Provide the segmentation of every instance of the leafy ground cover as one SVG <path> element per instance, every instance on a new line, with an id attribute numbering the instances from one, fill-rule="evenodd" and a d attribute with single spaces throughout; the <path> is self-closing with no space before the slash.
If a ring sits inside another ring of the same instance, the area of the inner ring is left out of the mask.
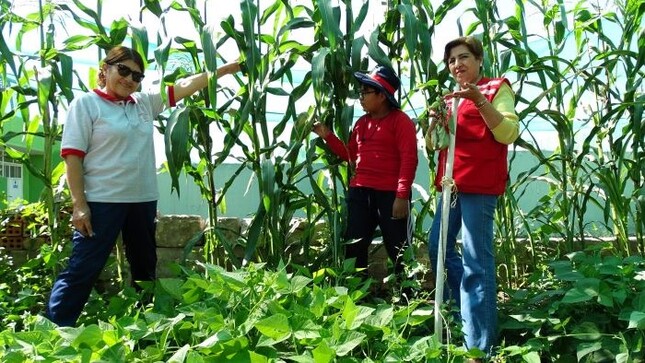
<path id="1" fill-rule="evenodd" d="M 448 343 L 440 344 L 432 334 L 434 314 L 430 292 L 419 291 L 410 301 L 394 287 L 387 296 L 374 294 L 369 281 L 359 278 L 350 263 L 339 269 L 325 268 L 312 273 L 299 266 L 282 266 L 270 270 L 265 264 L 253 264 L 233 272 L 215 265 L 202 264 L 199 272 L 182 268 L 175 278 L 162 279 L 138 293 L 128 286 L 117 293 L 93 294 L 76 328 L 58 328 L 41 316 L 49 282 L 42 256 L 19 268 L 14 268 L 4 259 L 1 269 L 0 313 L 3 319 L 0 337 L 0 354 L 2 362 L 67 361 L 90 362 L 224 362 L 461 362 L 482 353 L 462 349 L 458 324 L 449 320 Z M 502 292 L 505 297 L 500 306 L 501 344 L 494 361 L 503 362 L 614 362 L 642 362 L 645 355 L 645 262 L 641 257 L 622 258 L 593 251 L 575 253 L 540 268 L 521 290 Z M 454 316 L 445 310 L 442 316 Z"/>

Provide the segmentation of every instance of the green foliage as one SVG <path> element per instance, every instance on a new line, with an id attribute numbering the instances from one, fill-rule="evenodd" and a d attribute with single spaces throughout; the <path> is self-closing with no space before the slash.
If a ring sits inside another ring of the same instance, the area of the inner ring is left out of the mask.
<path id="1" fill-rule="evenodd" d="M 43 309 L 43 298 L 48 292 L 49 284 L 43 283 L 48 277 L 51 272 L 43 266 L 37 266 L 33 263 L 29 263 L 24 266 L 22 262 L 18 262 L 4 251 L 0 251 L 0 276 L 2 276 L 2 283 L 0 283 L 0 312 L 2 319 L 0 322 L 0 327 L 4 330 L 9 328 L 19 330 L 25 329 L 23 322 L 24 317 L 30 314 L 34 314 Z"/>
<path id="2" fill-rule="evenodd" d="M 166 135 L 167 170 L 172 177 L 172 189 L 179 193 L 179 177 L 183 172 L 192 177 L 208 204 L 211 229 L 205 236 L 210 250 L 221 247 L 230 252 L 239 241 L 227 241 L 216 234 L 218 209 L 225 210 L 227 193 L 245 169 L 254 171 L 248 185 L 256 185 L 261 200 L 251 224 L 261 232 L 244 241 L 246 260 L 265 261 L 275 267 L 278 261 L 274 252 L 285 249 L 283 238 L 293 216 L 305 214 L 310 226 L 324 220 L 330 227 L 329 257 L 338 265 L 343 241 L 344 191 L 349 182 L 349 171 L 318 140 L 310 138 L 309 127 L 316 120 L 326 123 L 345 141 L 351 131 L 354 106 L 347 99 L 355 96 L 353 72 L 367 69 L 370 58 L 376 63 L 393 65 L 406 81 L 399 95 L 404 107 L 417 95 L 428 101 L 417 116 L 421 133 L 427 128 L 422 121 L 442 89 L 451 88 L 448 71 L 431 59 L 438 52 L 432 41 L 436 27 L 460 1 L 443 2 L 438 8 L 427 2 L 393 1 L 382 22 L 367 36 L 360 35 L 371 4 L 367 1 L 355 10 L 348 1 L 337 3 L 327 0 L 293 6 L 278 0 L 261 8 L 253 1 L 241 2 L 242 23 L 237 25 L 231 16 L 220 23 L 221 35 L 211 26 L 206 26 L 197 8 L 175 2 L 167 5 L 148 0 L 141 11 L 153 13 L 163 26 L 172 12 L 188 12 L 199 39 L 172 38 L 160 33 L 152 61 L 148 56 L 148 35 L 140 24 L 119 19 L 108 26 L 102 23 L 100 2 L 95 10 L 76 0 L 73 7 L 45 2 L 38 13 L 19 18 L 8 9 L 12 24 L 19 27 L 15 47 L 19 49 L 24 35 L 40 31 L 42 51 L 32 59 L 40 61 L 39 74 L 2 39 L 3 84 L 9 84 L 8 71 L 17 84 L 3 90 L 2 117 L 4 127 L 19 114 L 24 124 L 20 131 L 3 132 L 2 145 L 8 154 L 24 163 L 30 172 L 44 182 L 53 236 L 58 206 L 52 192 L 64 169 L 48 158 L 42 167 L 29 162 L 29 146 L 42 137 L 46 155 L 52 155 L 61 133 L 56 114 L 60 104 L 71 101 L 74 67 L 73 51 L 95 47 L 106 49 L 127 39 L 164 73 L 164 85 L 193 72 L 212 71 L 225 60 L 218 50 L 227 43 L 236 45 L 246 65 L 248 82 L 237 75 L 239 90 L 222 88 L 212 76 L 208 89 L 190 98 L 168 118 L 160 120 L 157 128 Z M 514 145 L 532 152 L 540 163 L 513 181 L 497 212 L 498 238 L 503 258 L 513 266 L 513 241 L 507 250 L 505 241 L 528 238 L 532 261 L 538 260 L 536 244 L 554 236 L 566 240 L 563 253 L 577 250 L 589 233 L 616 236 L 616 249 L 627 254 L 642 252 L 643 219 L 641 203 L 643 186 L 642 87 L 642 41 L 636 36 L 614 37 L 610 34 L 640 34 L 644 8 L 631 1 L 611 9 L 617 12 L 602 12 L 581 3 L 569 7 L 559 2 L 530 5 L 543 16 L 547 37 L 528 32 L 525 3 L 515 2 L 515 15 L 500 19 L 495 3 L 477 1 L 465 12 L 478 19 L 465 27 L 458 21 L 460 32 L 480 37 L 485 45 L 484 73 L 491 76 L 506 75 L 513 80 L 523 129 L 537 121 L 545 123 L 560 135 L 556 151 L 543 151 L 529 131 Z M 431 153 L 426 161 L 431 171 L 427 182 L 419 183 L 420 198 L 414 201 L 415 237 L 425 240 L 424 221 L 434 215 L 433 191 L 430 186 L 436 163 Z M 65 40 L 61 49 L 52 46 L 57 16 L 68 15 L 91 35 L 74 35 Z M 235 148 L 241 149 L 240 168 L 218 191 L 215 185 L 217 166 L 225 162 Z M 285 105 L 283 118 L 271 126 L 266 114 L 267 101 L 278 98 Z M 537 184 L 546 194 L 532 210 L 521 211 L 518 206 Z M 191 66 L 167 71 L 167 63 L 174 57 L 187 57 Z M 312 66 L 296 84 L 292 68 L 302 60 Z M 227 133 L 223 146 L 214 145 L 210 131 L 216 126 Z M 304 112 L 296 112 L 298 102 L 312 92 L 316 102 Z M 307 29 L 314 35 L 311 43 L 303 43 L 292 34 Z M 591 210 L 602 210 L 603 221 L 584 222 Z M 27 152 L 12 145 L 23 136 Z M 30 104 L 38 104 L 38 116 L 31 113 Z M 629 236 L 635 234 L 638 244 L 628 244 Z M 8 107 L 11 97 L 19 101 L 15 107 Z M 190 154 L 199 156 L 199 162 L 191 161 Z M 586 126 L 584 135 L 578 125 Z"/>
<path id="3" fill-rule="evenodd" d="M 144 291 L 138 292 L 129 287 L 117 292 L 93 293 L 76 328 L 58 328 L 42 317 L 51 281 L 51 270 L 69 251 L 57 252 L 43 244 L 36 256 L 19 267 L 5 254 L 0 254 L 0 327 L 0 360 L 8 362 L 28 361 L 40 357 L 46 361 L 74 360 L 141 361 L 174 361 L 187 362 L 208 360 L 261 361 L 396 361 L 461 362 L 469 357 L 481 357 L 481 352 L 460 349 L 459 325 L 449 319 L 449 344 L 438 343 L 429 328 L 436 313 L 424 294 L 407 302 L 395 288 L 387 298 L 376 295 L 371 280 L 362 279 L 349 260 L 340 268 L 327 267 L 311 272 L 303 266 L 280 264 L 276 270 L 255 262 L 242 269 L 230 271 L 218 265 L 198 263 L 196 269 L 183 268 L 180 275 L 144 285 Z M 610 246 L 605 243 L 593 251 L 568 254 L 567 260 L 554 260 L 538 269 L 520 290 L 508 290 L 509 297 L 501 305 L 501 343 L 496 356 L 497 361 L 521 361 L 558 360 L 640 362 L 645 336 L 645 259 L 635 256 L 622 258 L 609 254 Z M 36 220 L 44 213 L 36 208 L 25 217 Z M 450 317 L 455 312 L 442 311 L 442 316 Z"/>
<path id="4" fill-rule="evenodd" d="M 374 361 L 415 361 L 442 362 L 448 360 L 458 361 L 473 354 L 452 346 L 443 346 L 429 336 L 426 326 L 432 315 L 431 307 L 419 300 L 406 305 L 391 305 L 381 300 L 368 299 L 369 282 L 356 279 L 349 264 L 342 271 L 329 268 L 309 273 L 301 269 L 298 274 L 289 273 L 284 267 L 272 272 L 262 264 L 250 264 L 247 269 L 231 272 L 215 265 L 205 264 L 203 274 L 189 273 L 181 278 L 160 279 L 154 287 L 154 301 L 151 305 L 135 307 L 133 296 L 127 290 L 109 300 L 108 308 L 96 313 L 97 319 L 75 328 L 58 328 L 40 316 L 23 316 L 24 330 L 4 330 L 0 335 L 0 351 L 3 361 L 12 362 L 44 357 L 45 361 L 67 360 L 158 361 L 194 362 L 206 360 L 250 361 L 352 362 L 367 359 Z"/>
<path id="5" fill-rule="evenodd" d="M 3 317 L 0 350 L 4 361 L 46 360 L 171 361 L 235 360 L 256 362 L 281 360 L 304 361 L 462 361 L 464 357 L 477 355 L 435 342 L 425 328 L 432 314 L 420 301 L 404 307 L 368 297 L 367 285 L 357 282 L 352 270 L 341 267 L 346 191 L 350 170 L 309 134 L 313 121 L 324 122 L 346 141 L 352 128 L 355 85 L 351 74 L 374 63 L 392 65 L 405 80 L 399 98 L 405 108 L 416 95 L 427 101 L 415 114 L 421 133 L 433 100 L 452 86 L 446 67 L 434 62 L 436 29 L 463 1 L 391 1 L 382 24 L 363 36 L 364 23 L 373 2 L 366 1 L 356 10 L 350 1 L 317 0 L 307 3 L 240 1 L 241 25 L 230 16 L 219 25 L 222 35 L 206 22 L 194 1 L 143 1 L 140 15 L 155 15 L 165 27 L 177 12 L 187 12 L 199 36 L 194 40 L 158 34 L 151 59 L 147 32 L 141 23 L 120 19 L 106 25 L 101 17 L 102 0 L 93 8 L 78 0 L 63 4 L 40 0 L 38 12 L 21 17 L 13 11 L 13 1 L 1 0 L 0 29 L 15 35 L 15 44 L 8 44 L 10 37 L 0 37 L 0 147 L 44 184 L 44 212 L 31 220 L 30 235 L 54 241 L 40 249 L 40 255 L 20 267 L 3 255 L 0 261 L 0 313 Z M 485 44 L 484 74 L 492 76 L 507 75 L 512 81 L 524 136 L 513 147 L 530 151 L 540 163 L 511 182 L 496 211 L 496 236 L 500 278 L 505 288 L 518 290 L 506 305 L 500 360 L 637 361 L 643 354 L 642 262 L 645 209 L 643 162 L 643 67 L 645 63 L 642 0 L 613 2 L 604 10 L 587 3 L 515 1 L 515 13 L 502 19 L 496 2 L 476 0 L 456 19 L 460 34 L 478 36 Z M 223 88 L 213 76 L 207 89 L 193 96 L 156 126 L 166 136 L 167 168 L 178 195 L 180 174 L 190 175 L 210 207 L 205 256 L 223 256 L 213 263 L 233 265 L 234 273 L 206 263 L 204 276 L 187 271 L 185 276 L 161 281 L 146 292 L 154 296 L 154 305 L 140 304 L 138 294 L 128 289 L 115 294 L 93 294 L 78 327 L 57 329 L 36 314 L 42 310 L 49 284 L 69 250 L 67 225 L 58 222 L 61 202 L 53 193 L 64 169 L 51 158 L 61 137 L 57 111 L 71 102 L 74 82 L 85 91 L 87 79 L 74 72 L 76 50 L 103 49 L 128 41 L 165 75 L 161 87 L 191 73 L 215 70 L 225 59 L 218 49 L 233 43 L 248 67 L 235 89 Z M 230 189 L 245 169 L 251 170 L 260 200 L 245 239 L 228 240 L 217 220 L 218 211 L 225 209 Z M 434 215 L 432 180 L 436 161 L 429 153 L 430 176 L 416 187 L 421 197 L 413 201 L 415 249 L 427 238 L 423 222 Z M 556 150 L 547 152 L 529 130 L 532 122 L 541 122 L 558 135 Z M 238 171 L 217 190 L 217 167 L 229 158 L 234 148 L 241 149 Z M 576 252 L 591 244 L 590 233 L 616 237 L 610 252 L 589 255 Z M 88 32 L 58 41 L 57 17 L 65 14 Z M 276 98 L 284 104 L 284 116 L 273 124 L 267 120 L 267 104 Z M 299 251 L 306 266 L 298 273 L 288 272 L 281 260 Z M 21 52 L 24 35 L 38 33 L 41 47 L 35 55 Z M 530 34 L 528 6 L 541 17 L 546 34 Z M 290 239 L 295 215 L 305 215 L 303 239 Z M 524 212 L 519 206 L 524 197 L 535 193 L 536 184 L 542 196 L 533 208 Z M 38 166 L 27 157 L 36 143 L 42 143 L 46 161 Z M 220 127 L 226 134 L 223 145 L 215 145 L 209 131 Z M 189 66 L 167 69 L 171 57 L 187 57 Z M 586 225 L 585 219 L 591 209 L 601 210 L 604 219 Z M 293 70 L 298 61 L 312 65 L 296 82 Z M 301 30 L 312 31 L 312 40 L 306 44 L 294 35 Z M 297 111 L 306 94 L 313 94 L 314 104 Z M 241 245 L 245 253 L 239 259 L 233 251 Z M 465 24 L 468 14 L 477 20 Z"/>
<path id="6" fill-rule="evenodd" d="M 641 257 L 622 258 L 605 253 L 612 247 L 605 244 L 595 251 L 570 253 L 567 260 L 552 261 L 548 267 L 534 274 L 529 280 L 526 288 L 511 292 L 510 299 L 504 304 L 505 316 L 500 327 L 507 346 L 502 350 L 505 355 L 512 356 L 520 353 L 527 356 L 540 357 L 549 361 L 593 361 L 640 362 L 645 354 L 645 314 L 645 260 Z"/>

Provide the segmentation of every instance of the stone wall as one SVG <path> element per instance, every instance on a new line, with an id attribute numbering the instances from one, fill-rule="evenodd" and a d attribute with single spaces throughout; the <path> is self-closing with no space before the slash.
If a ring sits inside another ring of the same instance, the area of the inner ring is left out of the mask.
<path id="1" fill-rule="evenodd" d="M 157 268 L 157 276 L 161 278 L 174 276 L 176 265 L 185 262 L 188 267 L 196 261 L 204 261 L 203 240 L 203 234 L 207 227 L 207 223 L 202 217 L 194 215 L 165 215 L 158 218 L 156 231 L 158 263 Z M 19 265 L 36 254 L 39 245 L 24 234 L 24 228 L 12 227 L 9 231 L 11 235 L 11 248 L 5 247 L 4 251 L 10 253 L 13 257 L 15 265 Z M 129 268 L 123 252 L 121 241 L 118 241 L 113 256 L 99 278 L 99 284 L 108 289 L 109 285 L 115 282 L 115 277 L 119 277 L 126 281 L 129 281 Z M 371 245 L 368 273 L 377 281 L 382 281 L 388 274 L 388 257 L 385 249 L 378 240 Z M 227 240 L 234 241 L 245 235 L 250 220 L 237 218 L 220 218 L 218 222 L 218 233 L 222 233 Z M 301 243 L 289 243 L 289 241 L 297 241 L 303 238 L 303 234 L 307 229 L 306 221 L 300 220 L 294 220 L 287 239 L 287 246 L 301 246 Z M 420 248 L 417 252 L 417 259 L 426 266 L 430 266 L 426 248 Z M 213 260 L 226 262 L 227 258 L 224 249 L 214 251 Z M 305 263 L 298 258 L 299 251 L 292 251 L 287 247 L 286 256 L 301 264 Z M 243 255 L 243 245 L 234 246 L 235 255 L 240 259 Z M 426 287 L 432 287 L 432 283 L 427 276 L 421 276 L 422 284 Z M 122 261 L 122 269 L 116 261 Z M 318 234 L 322 228 L 317 228 Z"/>
<path id="2" fill-rule="evenodd" d="M 177 262 L 181 261 L 186 243 L 200 233 L 206 226 L 206 222 L 198 216 L 169 215 L 160 217 L 157 226 L 157 250 L 159 259 L 157 271 L 159 277 L 165 277 L 173 274 L 170 268 L 171 262 Z M 387 251 L 378 240 L 371 244 L 370 253 L 370 260 L 368 270 L 369 275 L 377 281 L 381 281 L 389 275 Z M 231 218 L 223 218 L 218 220 L 219 230 L 223 232 L 228 241 L 234 241 L 245 234 L 250 221 L 245 219 Z M 288 246 L 300 246 L 300 243 L 289 243 L 289 241 L 299 241 L 306 229 L 306 221 L 300 220 L 294 220 L 287 239 L 287 249 L 284 256 L 289 256 L 298 263 L 302 264 L 306 261 L 298 261 L 298 251 L 290 251 Z M 425 266 L 430 266 L 427 250 L 425 246 L 416 251 L 416 259 Z M 203 251 L 199 242 L 190 255 L 191 259 L 203 260 Z M 427 276 L 417 276 L 420 280 L 423 287 L 430 289 L 434 284 L 428 273 Z M 242 246 L 237 246 L 236 255 L 240 259 L 243 253 Z M 218 257 L 226 259 L 223 251 L 218 251 Z"/>

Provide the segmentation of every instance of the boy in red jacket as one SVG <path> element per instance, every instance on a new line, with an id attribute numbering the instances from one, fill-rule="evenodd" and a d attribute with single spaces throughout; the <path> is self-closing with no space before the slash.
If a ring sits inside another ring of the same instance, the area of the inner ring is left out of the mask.
<path id="1" fill-rule="evenodd" d="M 320 123 L 314 124 L 313 131 L 324 140 L 332 151 L 342 159 L 348 162 L 355 171 L 351 179 L 347 201 L 348 209 L 348 225 L 345 236 L 348 241 L 345 247 L 345 258 L 356 258 L 356 268 L 367 268 L 368 260 L 368 248 L 372 241 L 376 226 L 380 227 L 387 252 L 394 265 L 397 275 L 403 271 L 402 256 L 405 247 L 410 237 L 411 226 L 410 211 L 411 189 L 418 161 L 416 130 L 410 118 L 402 111 L 394 95 L 400 86 L 400 80 L 390 67 L 378 66 L 369 74 L 357 72 L 354 75 L 360 84 L 360 103 L 366 114 L 358 119 L 346 145 L 324 125 Z"/>

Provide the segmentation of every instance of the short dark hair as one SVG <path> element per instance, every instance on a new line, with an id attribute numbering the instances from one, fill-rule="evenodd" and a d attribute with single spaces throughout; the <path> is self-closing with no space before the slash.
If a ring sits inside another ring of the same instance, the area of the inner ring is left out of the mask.
<path id="1" fill-rule="evenodd" d="M 131 60 L 135 62 L 140 68 L 143 73 L 145 71 L 144 62 L 142 56 L 136 51 L 128 47 L 122 46 L 116 46 L 111 48 L 104 59 L 100 62 L 100 67 L 101 69 L 103 64 L 113 64 L 121 62 L 127 60 Z M 100 87 L 105 87 L 105 76 L 102 70 L 99 73 L 99 78 L 98 83 Z"/>
<path id="2" fill-rule="evenodd" d="M 456 47 L 462 45 L 466 46 L 470 52 L 474 55 L 476 59 L 483 59 L 484 53 L 482 43 L 476 38 L 472 36 L 467 36 L 463 37 L 460 37 L 451 41 L 446 44 L 444 54 L 443 60 L 445 64 L 448 64 L 448 58 L 449 60 L 451 50 Z"/>

